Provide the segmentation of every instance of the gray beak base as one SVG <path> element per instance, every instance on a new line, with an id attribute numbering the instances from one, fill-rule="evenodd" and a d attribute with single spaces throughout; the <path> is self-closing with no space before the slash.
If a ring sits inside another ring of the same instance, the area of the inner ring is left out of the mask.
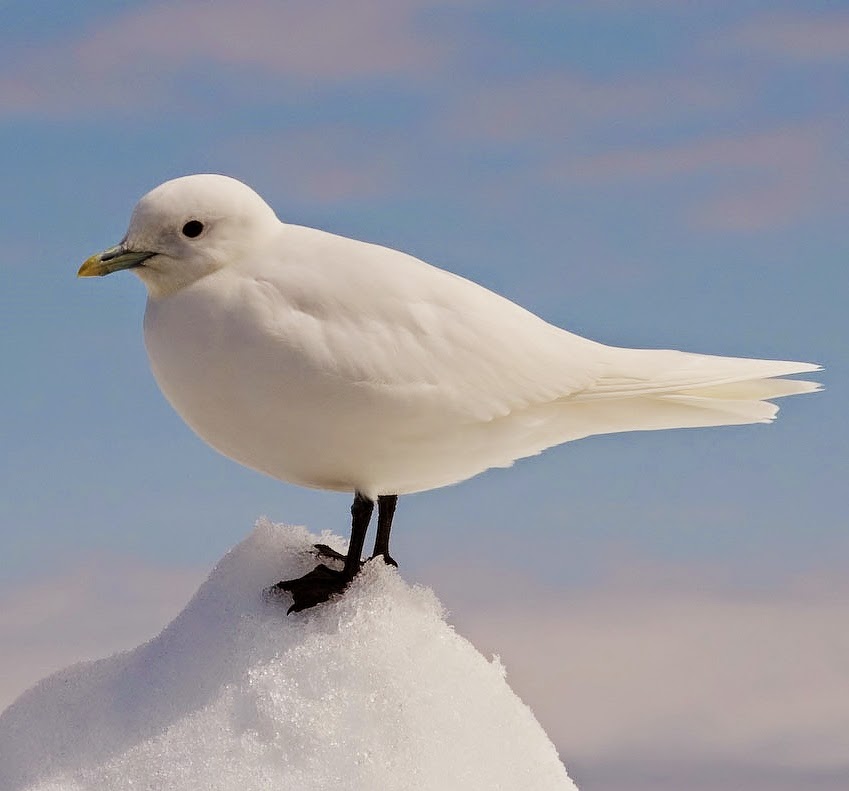
<path id="1" fill-rule="evenodd" d="M 104 276 L 120 270 L 129 269 L 140 264 L 157 253 L 146 251 L 138 251 L 128 250 L 122 243 L 100 253 L 91 256 L 84 262 L 78 271 L 78 277 Z"/>

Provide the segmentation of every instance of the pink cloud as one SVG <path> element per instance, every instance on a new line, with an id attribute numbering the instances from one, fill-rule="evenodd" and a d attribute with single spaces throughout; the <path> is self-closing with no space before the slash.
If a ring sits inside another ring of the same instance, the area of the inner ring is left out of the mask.
<path id="1" fill-rule="evenodd" d="M 834 203 L 835 195 L 845 194 L 845 186 L 840 185 L 829 165 L 832 130 L 828 124 L 808 124 L 737 136 L 705 137 L 675 145 L 621 149 L 568 161 L 561 166 L 547 171 L 547 177 L 588 184 L 627 182 L 685 181 L 700 176 L 722 177 L 726 183 L 712 189 L 708 197 L 697 197 L 686 211 L 692 224 L 698 227 L 731 231 L 754 231 L 781 225 Z"/>
<path id="2" fill-rule="evenodd" d="M 117 16 L 67 44 L 50 44 L 34 51 L 22 51 L 14 66 L 0 75 L 0 100 L 6 112 L 31 113 L 48 116 L 81 114 L 94 109 L 136 111 L 162 104 L 170 104 L 179 93 L 179 73 L 188 66 L 209 64 L 231 69 L 251 70 L 286 82 L 343 84 L 361 78 L 419 75 L 444 61 L 446 55 L 442 43 L 420 33 L 416 27 L 417 13 L 429 5 L 422 0 L 359 0 L 355 5 L 341 0 L 313 0 L 307 3 L 279 3 L 268 0 L 249 0 L 235 5 L 186 0 L 174 3 L 159 3 Z"/>
<path id="3" fill-rule="evenodd" d="M 551 74 L 509 81 L 478 92 L 450 115 L 443 126 L 448 133 L 501 142 L 528 142 L 541 139 L 560 139 L 574 131 L 603 122 L 622 120 L 651 122 L 736 105 L 743 95 L 740 86 L 734 87 L 696 78 L 663 75 L 611 81 L 598 81 L 562 74 Z"/>
<path id="4" fill-rule="evenodd" d="M 156 69 L 158 60 L 173 64 L 200 59 L 232 65 L 258 66 L 275 74 L 320 80 L 346 81 L 354 77 L 416 72 L 428 66 L 437 54 L 435 44 L 424 40 L 414 32 L 414 16 L 424 3 L 414 0 L 360 0 L 355 5 L 341 0 L 312 0 L 302 3 L 281 3 L 268 0 L 252 0 L 236 4 L 213 4 L 199 0 L 187 0 L 181 3 L 160 4 L 125 16 L 100 29 L 75 49 L 80 60 L 93 68 L 120 63 L 123 59 L 145 60 Z"/>
<path id="5" fill-rule="evenodd" d="M 34 580 L 0 593 L 0 643 L 3 647 L 0 677 L 0 710 L 6 707 L 15 697 L 40 679 L 61 668 L 83 660 L 97 658 L 130 648 L 153 636 L 175 616 L 205 576 L 202 570 L 155 567 L 124 558 L 101 558 L 45 579 Z"/>
<path id="6" fill-rule="evenodd" d="M 607 578 L 592 590 L 575 590 L 568 594 L 536 590 L 528 580 L 506 580 L 502 588 L 519 594 L 516 601 L 497 596 L 474 607 L 464 607 L 462 588 L 475 589 L 475 580 L 466 575 L 451 602 L 459 630 L 486 654 L 498 654 L 505 663 L 510 684 L 530 706 L 555 743 L 574 761 L 586 765 L 622 761 L 661 769 L 673 762 L 807 770 L 847 767 L 846 745 L 849 741 L 849 694 L 844 657 L 849 656 L 849 636 L 843 626 L 849 616 L 849 591 L 841 578 L 823 576 L 814 584 L 790 585 L 766 595 L 725 588 L 690 568 L 686 581 L 655 568 L 652 579 L 640 578 L 626 583 Z"/>
<path id="7" fill-rule="evenodd" d="M 844 11 L 812 13 L 802 15 L 761 17 L 749 21 L 722 40 L 721 47 L 747 50 L 805 61 L 849 61 L 849 13 Z"/>
<path id="8" fill-rule="evenodd" d="M 815 188 L 811 178 L 801 175 L 795 178 L 780 179 L 774 183 L 744 189 L 738 192 L 725 193 L 705 201 L 690 211 L 689 216 L 694 226 L 710 230 L 715 229 L 745 232 L 755 232 L 775 227 L 807 213 L 812 209 L 811 198 Z"/>
<path id="9" fill-rule="evenodd" d="M 403 155 L 391 141 L 383 140 L 377 141 L 343 125 L 311 127 L 308 131 L 289 132 L 284 135 L 241 137 L 219 146 L 214 157 L 235 172 L 258 173 L 269 187 L 284 184 L 286 196 L 297 196 L 299 201 L 324 205 L 355 199 L 359 201 L 385 197 L 397 189 L 401 181 Z M 260 185 L 256 185 L 261 191 L 268 192 Z"/>
<path id="10" fill-rule="evenodd" d="M 750 135 L 701 138 L 681 144 L 661 147 L 623 149 L 591 156 L 580 161 L 573 174 L 588 181 L 619 180 L 631 178 L 669 178 L 701 172 L 726 170 L 739 171 L 763 170 L 771 173 L 780 170 L 808 170 L 818 159 L 825 135 L 823 129 L 807 126 L 785 128 Z"/>

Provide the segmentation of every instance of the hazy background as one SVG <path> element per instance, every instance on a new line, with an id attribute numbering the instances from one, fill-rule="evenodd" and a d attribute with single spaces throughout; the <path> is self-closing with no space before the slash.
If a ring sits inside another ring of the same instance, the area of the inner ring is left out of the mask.
<path id="1" fill-rule="evenodd" d="M 501 653 L 514 687 L 536 711 L 583 791 L 845 789 L 849 775 L 849 534 L 846 529 L 847 386 L 849 7 L 838 2 L 537 2 L 378 0 L 312 0 L 308 2 L 10 2 L 0 4 L 1 329 L 0 708 L 44 674 L 76 659 L 100 656 L 152 636 L 176 612 L 216 559 L 246 534 L 258 515 L 347 534 L 348 496 L 300 490 L 254 474 L 217 455 L 191 434 L 160 395 L 150 375 L 140 333 L 145 290 L 130 274 L 77 283 L 74 272 L 85 257 L 120 240 L 137 197 L 167 178 L 204 170 L 237 176 L 261 192 L 283 219 L 397 247 L 484 284 L 569 329 L 608 343 L 822 362 L 827 392 L 785 401 L 776 425 L 608 436 L 575 443 L 449 489 L 402 499 L 392 548 L 407 577 L 434 586 L 459 628 L 484 651 Z"/>

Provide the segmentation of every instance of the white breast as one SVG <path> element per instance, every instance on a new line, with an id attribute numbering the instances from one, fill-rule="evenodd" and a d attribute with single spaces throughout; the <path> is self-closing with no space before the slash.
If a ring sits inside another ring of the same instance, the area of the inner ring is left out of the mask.
<path id="1" fill-rule="evenodd" d="M 437 406 L 440 400 L 425 383 L 418 387 L 420 397 L 412 397 L 411 388 L 385 387 L 355 381 L 327 365 L 324 330 L 305 314 L 280 302 L 279 293 L 263 298 L 263 283 L 221 271 L 165 299 L 149 301 L 145 317 L 145 342 L 154 375 L 165 397 L 191 428 L 216 450 L 243 464 L 283 480 L 310 487 L 346 491 L 358 490 L 369 495 L 410 492 L 445 485 L 475 474 L 490 466 L 484 458 L 468 462 L 470 448 L 463 448 L 457 432 L 467 420 Z M 464 459 L 459 465 L 451 458 Z"/>

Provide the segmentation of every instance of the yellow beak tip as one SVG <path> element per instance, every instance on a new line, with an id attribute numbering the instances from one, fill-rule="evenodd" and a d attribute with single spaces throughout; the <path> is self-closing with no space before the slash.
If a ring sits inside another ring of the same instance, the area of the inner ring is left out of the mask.
<path id="1" fill-rule="evenodd" d="M 103 274 L 99 253 L 86 259 L 77 272 L 77 277 L 83 278 L 97 276 Z"/>

